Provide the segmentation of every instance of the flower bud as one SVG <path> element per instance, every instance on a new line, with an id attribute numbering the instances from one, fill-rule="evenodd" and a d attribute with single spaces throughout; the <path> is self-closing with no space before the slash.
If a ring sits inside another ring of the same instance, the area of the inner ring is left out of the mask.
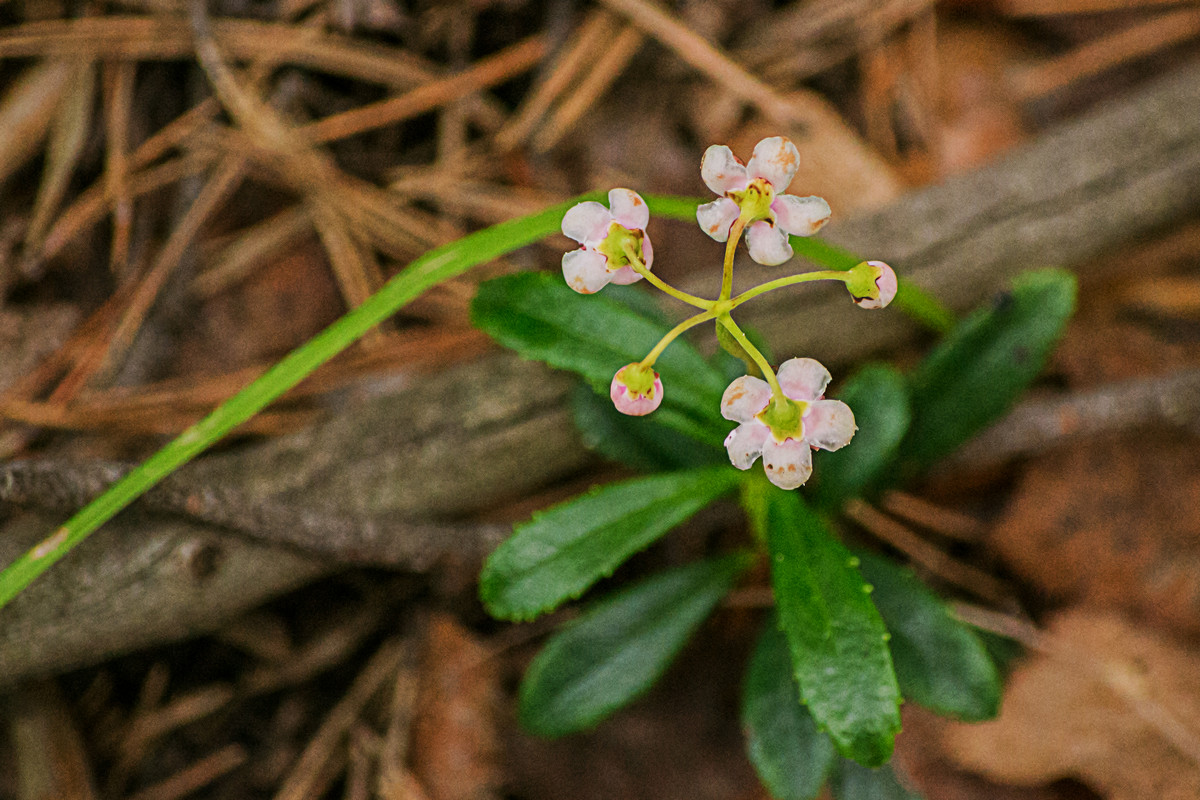
<path id="1" fill-rule="evenodd" d="M 663 394 L 663 386 L 658 373 L 638 362 L 634 362 L 621 368 L 614 376 L 610 389 L 610 396 L 617 410 L 627 415 L 641 416 L 651 413 L 661 405 Z"/>
<path id="2" fill-rule="evenodd" d="M 850 272 L 855 274 L 851 281 L 847 281 L 847 287 L 855 303 L 864 309 L 878 309 L 886 307 L 895 297 L 898 287 L 898 279 L 893 269 L 887 264 L 881 261 L 865 261 L 855 266 Z"/>

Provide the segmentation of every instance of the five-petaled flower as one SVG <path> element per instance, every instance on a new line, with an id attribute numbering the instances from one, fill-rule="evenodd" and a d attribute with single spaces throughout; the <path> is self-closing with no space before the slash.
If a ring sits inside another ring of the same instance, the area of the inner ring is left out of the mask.
<path id="1" fill-rule="evenodd" d="M 824 366 L 811 358 L 793 358 L 783 363 L 776 374 L 786 399 L 782 405 L 773 398 L 771 387 L 763 380 L 749 376 L 738 377 L 726 390 L 721 401 L 721 414 L 727 419 L 741 424 L 730 433 L 724 443 L 733 465 L 742 470 L 749 469 L 761 454 L 768 479 L 782 489 L 795 489 L 807 481 L 812 472 L 811 449 L 837 450 L 848 443 L 856 430 L 854 416 L 850 408 L 841 401 L 823 399 L 823 393 L 831 378 Z"/>
<path id="2" fill-rule="evenodd" d="M 567 252 L 562 259 L 563 274 L 569 286 L 580 294 L 593 294 L 611 282 L 622 285 L 636 282 L 642 277 L 630 267 L 630 252 L 650 270 L 653 260 L 653 248 L 645 230 L 649 220 L 649 210 L 644 200 L 632 190 L 617 187 L 608 193 L 610 209 L 596 201 L 585 201 L 569 209 L 562 219 L 561 229 L 565 235 L 581 244 L 580 248 Z"/>
<path id="3" fill-rule="evenodd" d="M 818 196 L 799 197 L 782 193 L 791 182 L 798 168 L 799 152 L 793 143 L 785 137 L 771 137 L 758 142 L 748 164 L 743 164 L 726 145 L 711 145 L 704 154 L 701 169 L 703 181 L 721 198 L 697 208 L 697 220 L 704 231 L 716 241 L 727 242 L 733 224 L 741 217 L 745 226 L 749 254 L 757 263 L 776 266 L 790 259 L 794 254 L 787 235 L 810 236 L 817 232 L 829 219 L 831 211 L 827 202 Z"/>

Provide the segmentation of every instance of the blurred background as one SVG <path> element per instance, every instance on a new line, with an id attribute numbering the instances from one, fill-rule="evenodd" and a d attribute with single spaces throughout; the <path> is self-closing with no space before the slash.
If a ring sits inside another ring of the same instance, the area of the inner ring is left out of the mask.
<path id="1" fill-rule="evenodd" d="M 895 766 L 909 788 L 929 799 L 1200 798 L 1200 201 L 1200 7 L 1182 0 L 683 0 L 215 0 L 8 0 L 0 5 L 0 443 L 5 462 L 0 562 L 8 563 L 126 464 L 142 459 L 434 246 L 590 190 L 617 187 L 706 198 L 698 164 L 707 145 L 724 142 L 745 159 L 764 136 L 789 135 L 802 155 L 792 194 L 825 196 L 835 215 L 825 234 L 867 258 L 881 258 L 960 313 L 990 299 L 1021 269 L 1062 265 L 1081 278 L 1080 309 L 1034 396 L 924 482 L 849 514 L 845 525 L 913 566 L 934 586 L 963 602 L 962 615 L 1021 642 L 1000 721 L 965 727 L 907 707 Z M 738 680 L 763 604 L 753 591 L 721 610 L 656 690 L 593 733 L 547 744 L 520 733 L 512 712 L 514 684 L 550 625 L 503 626 L 487 620 L 473 594 L 480 560 L 514 520 L 625 471 L 587 452 L 565 411 L 568 381 L 498 352 L 469 322 L 468 305 L 479 280 L 517 270 L 556 269 L 567 239 L 556 236 L 435 287 L 180 474 L 171 497 L 121 516 L 0 614 L 0 798 L 39 798 L 765 798 L 744 755 L 737 718 Z M 869 355 L 911 365 L 934 340 L 895 313 L 865 322 L 820 293 L 766 300 L 749 320 L 771 337 L 777 358 L 812 354 L 843 372 Z M 692 225 L 654 221 L 655 271 L 693 290 L 715 285 L 721 250 Z M 631 573 L 692 556 L 745 534 L 732 510 L 715 508 L 633 561 Z M 321 510 L 330 532 L 320 541 L 297 541 L 260 518 L 265 501 Z M 395 519 L 397 537 L 423 536 L 421 549 L 364 551 L 347 533 L 363 515 Z"/>

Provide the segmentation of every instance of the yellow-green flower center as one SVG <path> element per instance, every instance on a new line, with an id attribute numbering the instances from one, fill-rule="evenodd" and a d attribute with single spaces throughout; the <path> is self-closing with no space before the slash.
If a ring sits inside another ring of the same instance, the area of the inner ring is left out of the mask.
<path id="1" fill-rule="evenodd" d="M 652 368 L 643 366 L 639 363 L 632 363 L 619 370 L 616 375 L 617 380 L 625 385 L 632 396 L 654 398 L 656 374 Z"/>
<path id="2" fill-rule="evenodd" d="M 781 398 L 775 397 L 756 418 L 768 427 L 776 441 L 781 443 L 789 437 L 798 440 L 802 439 L 804 431 L 803 416 L 810 404 L 804 401 L 800 401 L 785 397 Z"/>
<path id="3" fill-rule="evenodd" d="M 630 259 L 626 252 L 626 244 L 630 244 L 630 250 L 636 254 L 638 259 L 644 264 L 642 245 L 644 234 L 641 230 L 631 230 L 613 221 L 606 236 L 596 249 L 607 258 L 607 267 L 609 271 L 614 271 L 630 265 Z"/>
<path id="4" fill-rule="evenodd" d="M 764 219 L 773 221 L 774 217 L 770 207 L 774 197 L 774 191 L 772 185 L 764 179 L 758 178 L 751 182 L 744 190 L 727 192 L 727 196 L 735 202 L 740 208 L 740 216 L 744 221 L 745 226 Z"/>

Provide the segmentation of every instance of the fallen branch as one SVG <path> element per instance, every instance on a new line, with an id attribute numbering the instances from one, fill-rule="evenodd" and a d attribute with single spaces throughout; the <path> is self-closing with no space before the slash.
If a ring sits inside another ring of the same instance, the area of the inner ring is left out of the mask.
<path id="1" fill-rule="evenodd" d="M 1000 163 L 907 197 L 876 213 L 830 226 L 833 239 L 854 251 L 886 260 L 960 311 L 976 305 L 1023 268 L 1048 265 L 1079 266 L 1131 239 L 1179 222 L 1200 205 L 1200 68 L 1191 66 L 1037 141 Z M 234 487 L 246 501 L 315 509 L 334 518 L 390 516 L 416 522 L 467 517 L 560 480 L 593 464 L 574 432 L 566 406 L 567 379 L 507 354 L 497 354 L 413 381 L 396 393 L 350 404 L 321 426 L 254 446 L 207 457 L 188 467 L 192 487 Z M 0 612 L 0 682 L 77 665 L 137 646 L 192 635 L 334 567 L 331 563 L 299 554 L 293 545 L 266 546 L 211 526 L 129 516 L 101 530 Z M 764 332 L 781 355 L 804 354 L 842 365 L 920 335 L 899 312 L 863 313 L 838 292 L 780 293 L 746 304 L 747 321 Z M 7 562 L 43 537 L 53 521 L 18 518 L 0 532 L 0 562 Z M 429 538 L 448 555 L 481 552 L 483 544 L 450 535 Z M 758 281 L 781 274 L 758 266 L 743 271 Z"/>

